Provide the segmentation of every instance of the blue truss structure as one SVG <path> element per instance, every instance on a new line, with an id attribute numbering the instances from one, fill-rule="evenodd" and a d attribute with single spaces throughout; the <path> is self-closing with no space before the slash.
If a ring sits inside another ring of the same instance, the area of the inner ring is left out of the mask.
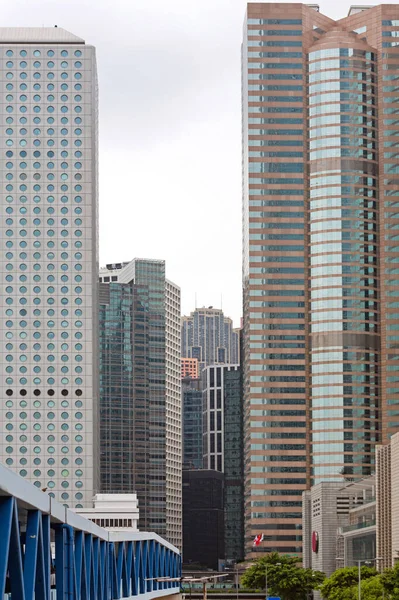
<path id="1" fill-rule="evenodd" d="M 7 471 L 7 477 L 13 479 L 19 476 L 0 466 L 0 495 L 0 513 L 0 599 L 6 592 L 11 594 L 12 600 L 50 600 L 55 579 L 56 600 L 112 600 L 122 598 L 133 598 L 149 600 L 180 592 L 181 559 L 178 550 L 155 534 L 122 532 L 111 533 L 56 503 L 46 495 L 50 505 L 48 513 L 33 505 L 32 498 L 16 497 L 9 493 L 9 486 L 3 491 L 3 474 Z M 43 494 L 24 480 L 22 488 L 33 489 L 30 495 Z M 158 578 L 175 579 L 175 581 L 157 581 Z"/>

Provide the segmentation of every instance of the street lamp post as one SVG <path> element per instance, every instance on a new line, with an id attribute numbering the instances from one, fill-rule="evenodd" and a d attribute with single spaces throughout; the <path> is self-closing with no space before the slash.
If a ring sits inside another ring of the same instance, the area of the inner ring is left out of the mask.
<path id="1" fill-rule="evenodd" d="M 358 600 L 361 600 L 361 563 L 364 561 L 359 560 L 358 563 Z"/>
<path id="2" fill-rule="evenodd" d="M 377 557 L 373 559 L 368 559 L 358 560 L 358 600 L 361 600 L 361 563 L 362 563 L 366 564 L 364 565 L 371 564 L 372 562 L 379 563 L 377 562 L 384 559 L 381 557 Z"/>
<path id="3" fill-rule="evenodd" d="M 307 600 L 310 600 L 312 596 L 313 590 L 313 584 L 311 589 L 308 589 L 307 594 Z M 310 576 L 309 575 L 308 587 L 310 588 L 309 583 L 311 581 L 311 577 L 313 578 L 315 577 L 315 573 L 312 573 L 310 578 Z"/>

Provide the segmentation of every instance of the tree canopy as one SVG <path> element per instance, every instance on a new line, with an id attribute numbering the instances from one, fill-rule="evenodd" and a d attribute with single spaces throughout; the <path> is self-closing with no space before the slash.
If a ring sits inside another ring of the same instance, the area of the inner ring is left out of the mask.
<path id="1" fill-rule="evenodd" d="M 357 600 L 358 596 L 358 566 L 337 569 L 329 578 L 326 578 L 320 587 L 321 594 L 324 600 Z M 382 596 L 382 586 L 375 568 L 366 566 L 361 566 L 361 594 L 362 600 L 379 600 Z"/>
<path id="2" fill-rule="evenodd" d="M 396 563 L 394 567 L 384 570 L 380 577 L 382 586 L 384 590 L 389 596 L 391 600 L 399 600 L 399 563 Z"/>
<path id="3" fill-rule="evenodd" d="M 242 577 L 241 582 L 244 587 L 255 589 L 261 588 L 265 588 L 266 580 L 266 565 L 267 567 L 267 581 L 268 595 L 279 596 L 283 600 L 305 600 L 309 595 L 311 591 L 317 588 L 321 584 L 325 577 L 323 573 L 309 569 L 302 568 L 297 565 L 298 558 L 286 555 L 281 555 L 276 552 L 272 552 L 256 560 L 254 564 L 248 568 Z"/>

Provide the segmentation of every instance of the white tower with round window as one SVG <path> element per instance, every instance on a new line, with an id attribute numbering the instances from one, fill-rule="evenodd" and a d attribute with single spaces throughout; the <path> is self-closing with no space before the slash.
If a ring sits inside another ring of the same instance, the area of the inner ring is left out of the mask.
<path id="1" fill-rule="evenodd" d="M 97 336 L 97 271 L 97 128 L 98 112 L 95 49 L 76 36 L 60 28 L 0 28 L 0 246 L 0 395 L 0 461 L 69 507 L 80 508 L 89 505 L 96 490 L 97 474 Z"/>

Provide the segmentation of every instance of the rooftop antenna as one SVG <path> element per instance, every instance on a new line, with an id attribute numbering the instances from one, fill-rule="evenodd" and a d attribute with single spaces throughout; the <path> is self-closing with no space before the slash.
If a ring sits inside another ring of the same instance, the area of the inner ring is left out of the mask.
<path id="1" fill-rule="evenodd" d="M 223 301 L 222 292 L 220 297 L 221 299 L 221 310 L 223 310 Z"/>
<path id="2" fill-rule="evenodd" d="M 195 311 L 197 308 L 197 292 L 195 292 Z"/>

